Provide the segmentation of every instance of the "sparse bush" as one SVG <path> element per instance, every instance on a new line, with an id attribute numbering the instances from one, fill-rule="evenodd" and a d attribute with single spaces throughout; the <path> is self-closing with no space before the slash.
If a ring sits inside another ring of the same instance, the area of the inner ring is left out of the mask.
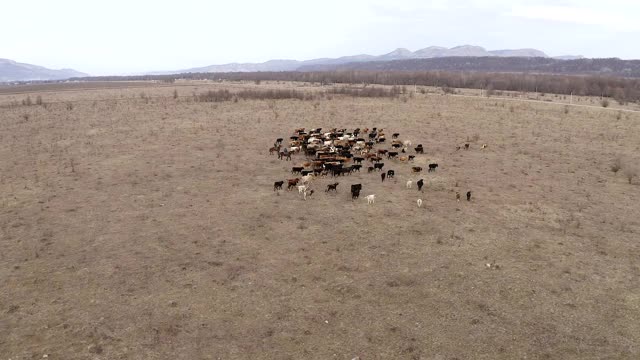
<path id="1" fill-rule="evenodd" d="M 260 85 L 261 84 L 261 80 L 260 79 L 256 79 L 255 82 L 256 85 Z"/>
<path id="2" fill-rule="evenodd" d="M 43 105 L 43 101 L 41 96 L 39 94 L 36 98 L 36 105 L 41 106 Z"/>
<path id="3" fill-rule="evenodd" d="M 22 105 L 29 106 L 31 106 L 33 104 L 30 96 L 26 96 L 28 97 L 22 101 Z"/>
<path id="4" fill-rule="evenodd" d="M 66 108 L 68 111 L 72 111 L 73 109 L 73 103 L 69 102 L 66 103 Z"/>
<path id="5" fill-rule="evenodd" d="M 177 89 L 174 89 L 173 95 L 173 99 L 178 99 L 178 93 Z"/>
<path id="6" fill-rule="evenodd" d="M 622 161 L 620 157 L 616 157 L 614 160 L 612 165 L 611 166 L 611 171 L 615 173 L 617 173 L 622 167 Z"/>
<path id="7" fill-rule="evenodd" d="M 600 103 L 603 108 L 607 108 L 610 104 L 609 100 L 607 99 L 602 99 Z"/>
<path id="8" fill-rule="evenodd" d="M 622 111 L 619 111 L 616 115 L 616 119 L 619 120 L 621 120 L 622 116 Z"/>
<path id="9" fill-rule="evenodd" d="M 564 114 L 569 114 L 570 111 L 569 106 L 565 105 L 564 108 Z"/>
<path id="10" fill-rule="evenodd" d="M 629 184 L 632 184 L 634 178 L 636 178 L 638 174 L 638 169 L 635 167 L 627 166 L 624 171 L 624 175 L 627 179 Z"/>

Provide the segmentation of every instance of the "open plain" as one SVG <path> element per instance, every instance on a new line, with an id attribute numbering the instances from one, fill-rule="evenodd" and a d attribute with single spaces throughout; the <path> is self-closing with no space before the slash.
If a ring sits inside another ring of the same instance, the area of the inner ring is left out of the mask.
<path id="1" fill-rule="evenodd" d="M 640 189 L 637 174 L 640 161 L 640 113 L 547 103 L 418 93 L 398 99 L 325 96 L 310 100 L 243 100 L 214 103 L 198 101 L 191 95 L 232 85 L 207 83 L 180 86 L 145 84 L 83 88 L 0 94 L 0 359 L 201 359 L 640 359 Z M 379 173 L 313 179 L 314 194 L 305 201 L 297 191 L 273 192 L 273 182 L 292 178 L 290 167 L 304 163 L 304 154 L 294 155 L 292 161 L 281 161 L 267 151 L 278 136 L 287 139 L 295 128 L 384 128 L 426 148 L 413 165 L 384 158 L 385 170 L 395 169 L 396 177 L 381 183 Z M 426 168 L 431 161 L 440 164 L 435 173 L 411 174 L 411 165 Z M 348 185 L 363 183 L 362 197 L 352 202 Z M 406 180 L 425 179 L 424 192 L 404 187 Z M 27 95 L 35 102 L 40 94 L 43 105 L 20 105 Z M 326 185 L 338 181 L 337 193 L 325 193 Z M 375 204 L 367 205 L 367 194 L 376 194 Z M 471 149 L 456 151 L 456 146 L 469 142 Z M 473 193 L 470 203 L 463 198 L 467 190 Z"/>

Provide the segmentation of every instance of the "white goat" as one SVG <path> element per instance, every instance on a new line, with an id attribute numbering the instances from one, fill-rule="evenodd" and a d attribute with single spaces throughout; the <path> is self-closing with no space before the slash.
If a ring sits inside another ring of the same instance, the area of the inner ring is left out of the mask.
<path id="1" fill-rule="evenodd" d="M 306 191 L 308 187 L 305 185 L 302 185 L 298 186 L 298 188 L 299 194 L 305 192 L 306 192 Z"/>
<path id="2" fill-rule="evenodd" d="M 412 184 L 413 182 L 412 180 L 408 180 L 406 183 L 406 188 L 408 189 L 412 188 Z"/>
<path id="3" fill-rule="evenodd" d="M 417 199 L 417 204 L 419 208 L 421 208 L 423 201 L 422 199 Z"/>
<path id="4" fill-rule="evenodd" d="M 368 204 L 373 204 L 375 201 L 375 194 L 370 194 L 372 195 L 368 195 L 364 198 L 366 198 L 368 202 Z"/>

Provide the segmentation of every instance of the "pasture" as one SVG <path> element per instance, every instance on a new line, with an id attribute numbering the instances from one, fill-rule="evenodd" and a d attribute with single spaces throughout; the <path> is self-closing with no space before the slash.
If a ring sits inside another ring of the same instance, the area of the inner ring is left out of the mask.
<path id="1" fill-rule="evenodd" d="M 634 174 L 640 162 L 640 113 L 498 99 L 421 94 L 401 99 L 335 96 L 308 100 L 246 100 L 211 103 L 194 101 L 192 94 L 227 85 L 204 83 L 177 86 L 142 83 L 130 87 L 94 86 L 86 90 L 76 86 L 56 91 L 0 94 L 0 359 L 233 359 L 638 359 L 640 354 L 640 181 Z M 301 128 L 387 128 L 404 139 L 425 147 L 411 163 L 384 157 L 385 169 L 396 173 L 382 183 L 379 171 L 361 171 L 334 177 L 317 177 L 308 185 L 316 191 L 305 200 L 297 190 L 286 191 L 292 166 L 301 166 L 306 156 L 299 152 L 288 162 L 268 153 L 276 138 L 288 139 L 294 129 Z M 45 105 L 15 105 L 28 95 L 34 100 L 40 94 Z M 352 200 L 349 185 L 362 183 L 362 196 Z M 275 181 L 284 181 L 284 190 L 274 191 Z M 429 163 L 439 163 L 437 171 L 427 172 Z M 425 184 L 420 192 L 415 182 L 422 178 Z M 375 194 L 375 203 L 368 204 L 368 194 Z M 338 181 L 337 191 L 324 191 Z M 412 172 L 414 165 L 423 169 L 419 175 Z M 611 171 L 618 158 L 620 170 Z M 455 150 L 467 142 L 470 149 Z"/>

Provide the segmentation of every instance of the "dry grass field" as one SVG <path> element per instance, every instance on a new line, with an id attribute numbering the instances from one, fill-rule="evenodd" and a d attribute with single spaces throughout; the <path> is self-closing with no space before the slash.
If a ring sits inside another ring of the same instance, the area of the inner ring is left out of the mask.
<path id="1" fill-rule="evenodd" d="M 400 359 L 639 359 L 640 351 L 640 178 L 627 179 L 640 164 L 640 117 L 638 113 L 486 98 L 420 95 L 403 100 L 338 97 L 306 101 L 291 100 L 196 103 L 189 95 L 215 85 L 155 86 L 129 88 L 69 89 L 41 94 L 46 106 L 9 106 L 27 95 L 0 93 L 0 359 Z M 304 155 L 295 155 L 292 162 L 278 160 L 267 151 L 277 137 L 289 137 L 295 127 L 375 127 L 425 146 L 425 155 L 418 155 L 416 165 L 439 162 L 436 173 L 423 172 L 425 191 L 404 188 L 406 180 L 420 178 L 410 172 L 411 165 L 385 159 L 385 170 L 395 169 L 396 179 L 381 183 L 378 173 L 314 179 L 315 194 L 305 202 L 297 191 L 274 193 L 272 182 L 291 178 L 290 167 L 302 163 Z M 351 201 L 349 185 L 363 183 L 361 199 Z M 455 193 L 473 191 L 472 201 L 455 202 Z M 326 183 L 340 182 L 337 193 L 325 194 Z M 470 141 L 471 149 L 455 151 L 455 146 Z M 376 194 L 376 204 L 366 205 L 367 194 Z M 621 159 L 621 170 L 612 172 L 615 159 Z M 418 198 L 425 200 L 422 209 L 415 206 Z"/>

